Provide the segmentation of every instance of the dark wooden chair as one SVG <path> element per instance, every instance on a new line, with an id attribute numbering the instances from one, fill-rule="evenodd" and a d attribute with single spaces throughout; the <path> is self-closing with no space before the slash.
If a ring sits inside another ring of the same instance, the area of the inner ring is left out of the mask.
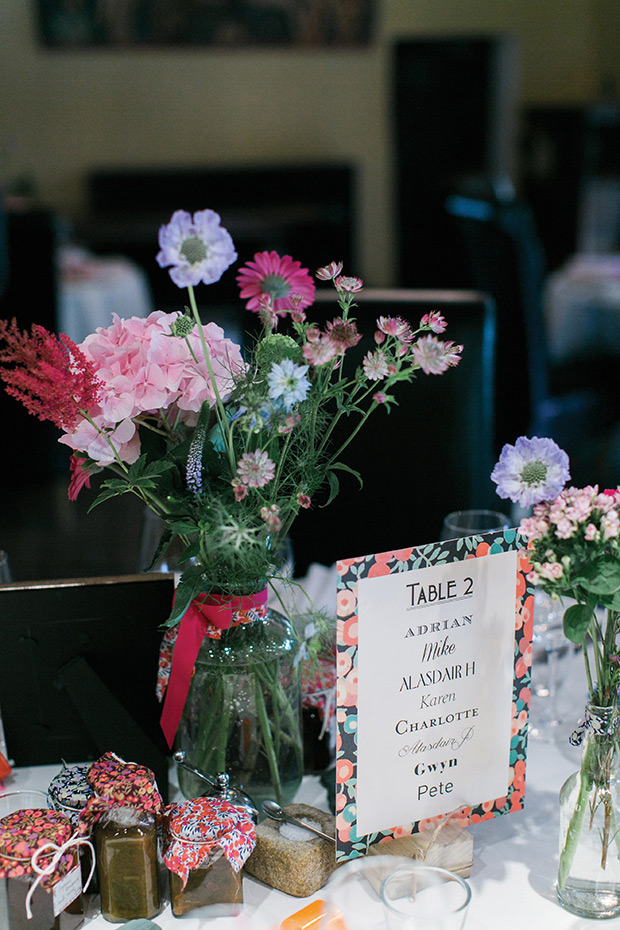
<path id="1" fill-rule="evenodd" d="M 619 415 L 616 385 L 605 385 L 604 371 L 613 371 L 613 366 L 602 366 L 591 359 L 579 360 L 560 366 L 551 365 L 546 341 L 543 295 L 547 264 L 531 207 L 508 189 L 497 192 L 480 180 L 449 197 L 446 206 L 461 234 L 469 264 L 469 283 L 493 296 L 497 308 L 496 427 L 495 445 L 497 453 L 505 442 L 513 443 L 520 434 L 549 436 L 568 452 L 571 459 L 573 480 L 589 484 L 598 479 L 595 460 L 604 458 L 605 437 Z"/>

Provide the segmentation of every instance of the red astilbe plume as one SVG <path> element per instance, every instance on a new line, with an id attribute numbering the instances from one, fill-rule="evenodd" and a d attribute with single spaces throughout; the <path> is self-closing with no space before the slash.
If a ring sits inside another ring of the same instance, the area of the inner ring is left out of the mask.
<path id="1" fill-rule="evenodd" d="M 4 381 L 6 392 L 24 404 L 28 411 L 42 420 L 50 420 L 61 429 L 68 430 L 74 428 L 80 418 L 80 410 L 89 410 L 98 402 L 103 385 L 97 377 L 95 366 L 66 334 L 54 335 L 38 324 L 31 325 L 31 334 L 18 328 L 17 322 L 14 318 L 10 324 L 5 320 L 0 320 L 0 378 Z"/>

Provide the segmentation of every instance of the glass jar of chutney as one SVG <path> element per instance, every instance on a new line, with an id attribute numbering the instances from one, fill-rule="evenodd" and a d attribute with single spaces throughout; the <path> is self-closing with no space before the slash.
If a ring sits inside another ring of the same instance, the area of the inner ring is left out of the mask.
<path id="1" fill-rule="evenodd" d="M 243 865 L 256 845 L 256 832 L 253 819 L 248 810 L 221 799 L 201 797 L 167 807 L 164 818 L 164 843 L 163 860 L 169 872 L 172 911 L 175 917 L 206 917 L 229 916 L 240 913 L 243 902 L 243 887 L 242 883 Z"/>
<path id="2" fill-rule="evenodd" d="M 74 930 L 83 923 L 82 878 L 78 850 L 83 844 L 90 848 L 94 868 L 94 852 L 89 841 L 78 835 L 68 817 L 58 812 L 45 809 L 30 808 L 18 810 L 0 820 L 0 927 L 4 930 Z"/>
<path id="3" fill-rule="evenodd" d="M 123 761 L 112 753 L 107 753 L 89 767 L 87 779 L 94 792 L 79 817 L 86 828 L 92 826 L 97 859 L 102 916 L 113 923 L 142 918 L 150 919 L 161 911 L 158 865 L 158 821 L 162 803 L 152 772 L 144 766 Z"/>

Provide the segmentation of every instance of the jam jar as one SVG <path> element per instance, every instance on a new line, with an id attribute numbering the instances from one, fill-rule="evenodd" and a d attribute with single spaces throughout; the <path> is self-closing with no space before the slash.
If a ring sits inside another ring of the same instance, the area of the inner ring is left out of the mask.
<path id="1" fill-rule="evenodd" d="M 63 768 L 50 782 L 47 793 L 49 808 L 64 813 L 71 821 L 76 828 L 79 824 L 79 817 L 80 813 L 94 792 L 88 781 L 87 774 L 90 764 L 84 764 L 69 766 L 63 764 Z"/>
<path id="2" fill-rule="evenodd" d="M 256 833 L 253 819 L 249 811 L 220 799 L 202 797 L 167 807 L 164 818 L 164 842 L 163 861 L 169 871 L 172 913 L 177 917 L 209 917 L 233 915 L 240 912 L 243 902 L 242 872 L 244 863 L 256 845 Z"/>
<path id="3" fill-rule="evenodd" d="M 63 814 L 52 810 L 30 808 L 18 810 L 0 820 L 0 927 L 4 930 L 74 930 L 83 923 L 82 880 L 78 851 L 80 846 L 91 844 L 76 834 L 70 820 Z"/>
<path id="4" fill-rule="evenodd" d="M 47 793 L 48 806 L 52 809 L 64 813 L 71 821 L 75 829 L 80 826 L 80 814 L 93 792 L 86 775 L 90 764 L 80 764 L 68 767 L 63 761 L 63 768 L 50 782 Z M 82 848 L 80 854 L 84 890 L 94 892 L 98 890 L 96 869 L 87 885 L 88 876 L 91 872 L 92 858 L 90 851 Z"/>
<path id="5" fill-rule="evenodd" d="M 162 803 L 152 772 L 144 766 L 123 761 L 112 753 L 107 753 L 89 767 L 87 778 L 94 792 L 79 817 L 86 829 L 92 826 L 97 859 L 102 916 L 113 923 L 142 918 L 150 919 L 161 911 L 158 865 L 158 821 Z"/>

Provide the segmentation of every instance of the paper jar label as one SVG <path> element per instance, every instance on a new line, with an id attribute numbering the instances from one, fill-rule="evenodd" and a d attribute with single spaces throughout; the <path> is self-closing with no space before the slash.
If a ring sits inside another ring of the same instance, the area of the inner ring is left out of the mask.
<path id="1" fill-rule="evenodd" d="M 65 910 L 80 894 L 82 890 L 82 883 L 81 868 L 78 864 L 53 886 L 52 890 L 53 900 L 53 910 L 54 916 L 57 916 Z"/>

